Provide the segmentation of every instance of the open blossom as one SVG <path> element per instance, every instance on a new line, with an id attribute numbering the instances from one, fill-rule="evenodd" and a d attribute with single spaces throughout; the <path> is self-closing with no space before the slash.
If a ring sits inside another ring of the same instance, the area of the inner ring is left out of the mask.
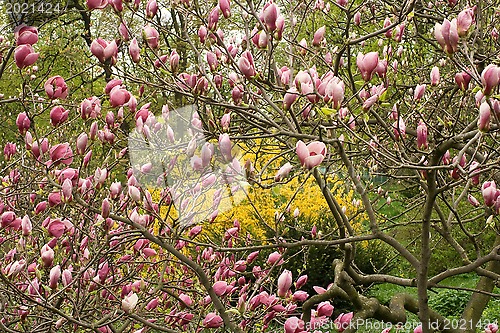
<path id="1" fill-rule="evenodd" d="M 312 142 L 307 145 L 303 142 L 299 140 L 296 146 L 296 152 L 300 162 L 302 166 L 306 167 L 307 169 L 311 169 L 321 164 L 324 159 L 326 155 L 327 151 L 325 144 L 321 142 L 316 141 Z"/>
<path id="2" fill-rule="evenodd" d="M 68 119 L 69 111 L 64 109 L 62 106 L 55 106 L 50 112 L 50 122 L 54 127 L 58 126 L 64 122 Z"/>
<path id="3" fill-rule="evenodd" d="M 101 38 L 98 38 L 92 42 L 90 47 L 91 53 L 100 61 L 98 62 L 104 63 L 109 62 L 112 66 L 117 62 L 118 46 L 114 40 L 109 42 Z"/>
<path id="4" fill-rule="evenodd" d="M 124 297 L 124 298 L 122 301 L 122 310 L 126 312 L 127 313 L 132 313 L 135 308 L 138 302 L 138 298 L 137 294 L 132 292 L 132 293 Z"/>

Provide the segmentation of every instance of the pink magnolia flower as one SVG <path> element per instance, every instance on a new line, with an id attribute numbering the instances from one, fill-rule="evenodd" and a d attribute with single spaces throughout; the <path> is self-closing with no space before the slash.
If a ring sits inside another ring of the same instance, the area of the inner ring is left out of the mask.
<path id="1" fill-rule="evenodd" d="M 5 160 L 9 161 L 14 154 L 15 156 L 16 151 L 17 151 L 15 143 L 10 143 L 10 142 L 6 144 L 4 148 L 4 156 Z"/>
<path id="2" fill-rule="evenodd" d="M 50 271 L 49 276 L 49 287 L 53 289 L 55 289 L 57 288 L 57 284 L 61 276 L 61 269 L 59 265 L 55 265 Z"/>
<path id="3" fill-rule="evenodd" d="M 483 91 L 484 95 L 489 96 L 492 92 L 498 85 L 500 82 L 500 68 L 493 64 L 490 64 L 482 71 L 481 76 L 481 82 L 483 86 Z"/>
<path id="4" fill-rule="evenodd" d="M 17 126 L 19 131 L 21 134 L 25 134 L 30 127 L 31 122 L 26 113 L 22 112 L 21 114 L 20 112 L 16 120 L 16 126 Z"/>
<path id="5" fill-rule="evenodd" d="M 16 40 L 16 44 L 17 46 L 27 44 L 31 45 L 35 44 L 38 40 L 38 31 L 36 27 L 28 26 L 24 24 L 21 24 L 14 29 L 14 36 Z"/>
<path id="6" fill-rule="evenodd" d="M 122 310 L 126 312 L 127 313 L 132 313 L 135 308 L 138 302 L 138 297 L 136 293 L 132 292 L 129 295 L 125 296 L 123 300 L 122 301 Z"/>
<path id="7" fill-rule="evenodd" d="M 57 164 L 62 163 L 68 165 L 72 164 L 73 158 L 73 152 L 69 144 L 70 143 L 62 143 L 54 146 L 49 150 L 49 155 L 53 163 L 57 165 Z"/>
<path id="8" fill-rule="evenodd" d="M 316 47 L 318 47 L 320 46 L 322 41 L 323 41 L 326 30 L 326 26 L 322 26 L 314 33 L 312 45 Z"/>
<path id="9" fill-rule="evenodd" d="M 329 301 L 326 301 L 319 303 L 317 307 L 317 315 L 320 316 L 325 316 L 330 317 L 333 313 L 334 309 L 333 305 L 331 305 Z"/>
<path id="10" fill-rule="evenodd" d="M 435 86 L 439 84 L 440 79 L 440 75 L 439 68 L 436 66 L 435 65 L 432 69 L 430 74 L 431 86 Z"/>
<path id="11" fill-rule="evenodd" d="M 296 289 L 299 289 L 307 283 L 308 277 L 307 275 L 302 275 L 304 276 L 299 277 L 297 281 L 296 282 Z"/>
<path id="12" fill-rule="evenodd" d="M 128 103 L 131 99 L 132 96 L 130 92 L 120 86 L 115 86 L 110 92 L 110 103 L 112 107 L 116 107 L 123 106 Z"/>
<path id="13" fill-rule="evenodd" d="M 114 40 L 109 42 L 101 38 L 98 38 L 92 42 L 90 49 L 92 54 L 100 61 L 98 62 L 104 63 L 108 62 L 112 65 L 116 64 L 118 52 L 118 46 Z"/>
<path id="14" fill-rule="evenodd" d="M 280 167 L 280 168 L 275 176 L 275 181 L 279 181 L 284 178 L 287 177 L 293 167 L 288 161 L 287 163 Z"/>
<path id="15" fill-rule="evenodd" d="M 353 317 L 353 312 L 348 312 L 350 313 L 343 313 L 338 316 L 334 321 L 334 323 L 338 331 L 339 332 L 343 332 L 349 325 Z"/>
<path id="16" fill-rule="evenodd" d="M 245 51 L 242 55 L 238 61 L 238 67 L 243 75 L 248 79 L 250 79 L 256 76 L 256 72 L 253 60 L 253 56 L 252 55 L 249 51 Z"/>
<path id="17" fill-rule="evenodd" d="M 96 9 L 101 9 L 105 8 L 108 4 L 108 0 L 87 0 L 86 2 L 87 8 L 91 10 Z"/>
<path id="18" fill-rule="evenodd" d="M 482 193 L 485 205 L 489 207 L 492 207 L 495 203 L 496 200 L 498 196 L 497 193 L 498 193 L 495 182 L 493 181 L 489 181 L 482 184 Z"/>
<path id="19" fill-rule="evenodd" d="M 464 91 L 468 89 L 469 83 L 470 82 L 472 77 L 466 72 L 464 71 L 465 72 L 457 73 L 455 76 L 455 81 L 459 88 Z M 485 82 L 483 82 L 483 86 L 485 86 Z"/>
<path id="20" fill-rule="evenodd" d="M 436 23 L 434 31 L 434 35 L 436 39 L 443 49 L 447 54 L 452 54 L 457 51 L 458 47 L 458 43 L 459 37 L 457 27 L 457 20 L 453 19 L 451 22 L 445 18 L 442 24 Z"/>
<path id="21" fill-rule="evenodd" d="M 203 326 L 207 328 L 218 328 L 222 326 L 223 324 L 223 320 L 220 316 L 213 312 L 211 312 L 207 314 L 202 323 L 203 323 Z"/>
<path id="22" fill-rule="evenodd" d="M 279 277 L 277 282 L 278 286 L 278 290 L 277 292 L 278 296 L 282 297 L 286 296 L 292 284 L 292 273 L 288 270 L 285 269 Z"/>
<path id="23" fill-rule="evenodd" d="M 277 27 L 276 23 L 279 13 L 278 7 L 277 7 L 275 3 L 271 2 L 267 2 L 264 6 L 261 16 L 260 14 L 261 21 L 265 24 L 269 31 L 275 31 Z"/>
<path id="24" fill-rule="evenodd" d="M 82 119 L 87 120 L 90 116 L 90 118 L 94 119 L 100 116 L 101 114 L 101 104 L 99 98 L 93 96 L 87 98 L 82 101 L 80 107 L 81 115 Z"/>
<path id="25" fill-rule="evenodd" d="M 327 151 L 325 144 L 321 142 L 316 141 L 309 143 L 306 147 L 306 144 L 299 139 L 296 146 L 296 152 L 300 162 L 302 166 L 310 170 L 315 167 L 322 163 L 326 155 Z"/>
<path id="26" fill-rule="evenodd" d="M 223 15 L 226 19 L 230 17 L 231 10 L 230 5 L 230 0 L 219 0 L 219 7 Z"/>
<path id="27" fill-rule="evenodd" d="M 414 330 L 414 333 L 422 333 L 423 331 L 422 325 L 417 326 Z"/>
<path id="28" fill-rule="evenodd" d="M 417 128 L 417 147 L 420 149 L 427 149 L 428 147 L 427 134 L 428 136 L 427 127 L 426 125 L 421 119 Z"/>
<path id="29" fill-rule="evenodd" d="M 146 5 L 146 14 L 148 18 L 153 18 L 156 14 L 158 10 L 158 5 L 156 0 L 148 0 L 147 4 Z"/>
<path id="30" fill-rule="evenodd" d="M 55 106 L 50 112 L 50 123 L 55 127 L 57 127 L 68 119 L 69 111 L 64 109 L 62 106 Z"/>
<path id="31" fill-rule="evenodd" d="M 297 292 L 293 293 L 292 298 L 294 302 L 304 302 L 309 296 L 309 294 L 307 292 L 303 291 L 295 291 Z"/>
<path id="32" fill-rule="evenodd" d="M 54 259 L 54 251 L 46 244 L 42 247 L 41 252 L 41 259 L 45 267 L 49 267 L 53 265 L 52 264 Z"/>
<path id="33" fill-rule="evenodd" d="M 229 135 L 226 133 L 222 134 L 220 134 L 219 139 L 219 149 L 222 155 L 226 161 L 230 161 L 232 160 L 232 156 L 231 151 L 232 146 Z"/>
<path id="34" fill-rule="evenodd" d="M 129 49 L 129 53 L 134 63 L 138 63 L 140 60 L 140 48 L 139 46 L 136 38 L 135 38 L 130 42 Z"/>
<path id="35" fill-rule="evenodd" d="M 474 12 L 476 7 L 475 5 L 474 7 L 465 9 L 458 14 L 457 19 L 457 31 L 459 36 L 462 37 L 466 36 L 469 30 L 474 23 L 475 25 L 475 16 Z"/>
<path id="36" fill-rule="evenodd" d="M 491 112 L 491 110 L 489 105 L 486 101 L 482 103 L 481 104 L 479 110 L 479 118 L 477 123 L 478 127 L 478 129 L 482 132 L 488 132 L 490 128 Z"/>
<path id="37" fill-rule="evenodd" d="M 423 96 L 425 92 L 426 84 L 420 84 L 415 87 L 414 96 L 414 100 L 420 100 Z"/>
<path id="38" fill-rule="evenodd" d="M 283 101 L 283 108 L 286 110 L 290 109 L 291 105 L 295 102 L 298 96 L 297 88 L 293 87 L 286 92 Z"/>
<path id="39" fill-rule="evenodd" d="M 363 80 L 367 82 L 370 81 L 378 65 L 379 60 L 378 56 L 378 52 L 370 52 L 365 55 L 358 53 L 356 61 L 357 66 L 361 73 Z"/>
<path id="40" fill-rule="evenodd" d="M 498 325 L 494 323 L 491 323 L 487 325 L 485 329 L 485 333 L 497 333 L 498 331 Z"/>
<path id="41" fill-rule="evenodd" d="M 158 48 L 159 42 L 159 34 L 157 30 L 149 25 L 148 25 L 144 27 L 143 32 L 143 37 L 144 39 L 147 43 L 150 48 L 154 49 Z"/>
<path id="42" fill-rule="evenodd" d="M 55 76 L 50 78 L 45 82 L 44 87 L 46 93 L 50 99 L 55 99 L 60 98 L 65 99 L 68 95 L 68 88 L 66 84 L 64 79 L 60 76 Z"/>
<path id="43" fill-rule="evenodd" d="M 401 118 L 398 119 L 398 120 L 393 123 L 393 129 L 396 140 L 399 140 L 400 137 L 405 138 L 406 136 L 406 126 L 404 120 Z"/>
<path id="44" fill-rule="evenodd" d="M 267 264 L 272 265 L 273 265 L 278 262 L 279 265 L 282 261 L 281 259 L 282 255 L 278 252 L 276 251 L 272 253 L 268 256 Z"/>
<path id="45" fill-rule="evenodd" d="M 225 294 L 228 286 L 228 283 L 225 281 L 218 281 L 214 283 L 213 288 L 217 296 L 221 296 Z"/>
<path id="46" fill-rule="evenodd" d="M 304 321 L 300 319 L 297 317 L 289 317 L 285 322 L 284 327 L 285 333 L 296 333 L 303 332 L 304 330 L 304 325 L 305 327 Z"/>
<path id="47" fill-rule="evenodd" d="M 17 47 L 16 48 L 14 52 L 14 60 L 18 68 L 22 69 L 29 66 L 33 65 L 37 60 L 39 56 L 39 53 L 36 53 L 31 45 L 27 44 L 24 44 Z"/>

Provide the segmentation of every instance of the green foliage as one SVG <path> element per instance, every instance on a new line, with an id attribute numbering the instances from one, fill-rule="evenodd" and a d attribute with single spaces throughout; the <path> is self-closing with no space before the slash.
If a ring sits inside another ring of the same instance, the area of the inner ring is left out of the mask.
<path id="1" fill-rule="evenodd" d="M 434 297 L 429 300 L 429 304 L 432 309 L 447 317 L 460 317 L 468 302 L 472 292 L 466 292 L 468 291 L 450 289 L 441 291 Z"/>

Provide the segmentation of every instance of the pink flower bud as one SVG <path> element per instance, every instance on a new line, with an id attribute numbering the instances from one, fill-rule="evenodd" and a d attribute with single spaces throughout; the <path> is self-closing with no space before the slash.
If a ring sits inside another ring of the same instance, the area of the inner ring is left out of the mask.
<path id="1" fill-rule="evenodd" d="M 294 87 L 292 87 L 286 92 L 283 101 L 283 108 L 286 110 L 290 109 L 291 105 L 297 100 L 298 94 L 297 89 Z"/>
<path id="2" fill-rule="evenodd" d="M 105 218 L 109 217 L 110 211 L 111 206 L 109 201 L 106 197 L 102 202 L 101 215 L 104 219 Z"/>
<path id="3" fill-rule="evenodd" d="M 334 323 L 338 331 L 339 332 L 343 332 L 349 325 L 349 324 L 353 317 L 353 312 L 349 312 L 351 313 L 343 313 L 338 316 L 334 321 Z"/>
<path id="4" fill-rule="evenodd" d="M 323 41 L 326 30 L 326 26 L 322 26 L 314 33 L 312 45 L 316 47 L 318 47 L 320 46 L 322 41 Z"/>
<path id="5" fill-rule="evenodd" d="M 55 265 L 50 271 L 49 276 L 49 287 L 53 289 L 55 289 L 57 288 L 57 284 L 61 276 L 61 270 L 59 265 Z"/>
<path id="6" fill-rule="evenodd" d="M 17 126 L 20 133 L 22 134 L 26 133 L 26 132 L 30 127 L 31 122 L 26 113 L 22 112 L 24 113 L 19 113 L 19 114 L 16 120 L 16 126 Z"/>
<path id="7" fill-rule="evenodd" d="M 67 179 L 64 180 L 62 186 L 62 191 L 63 197 L 66 202 L 70 202 L 72 199 L 72 190 L 73 186 L 71 180 L 67 178 Z"/>
<path id="8" fill-rule="evenodd" d="M 304 321 L 300 319 L 297 317 L 290 317 L 285 321 L 284 326 L 285 333 L 296 333 L 305 332 L 304 327 L 305 326 Z"/>
<path id="9" fill-rule="evenodd" d="M 248 79 L 255 77 L 256 73 L 253 61 L 253 57 L 251 53 L 248 51 L 244 51 L 238 62 L 238 67 L 242 74 Z"/>
<path id="10" fill-rule="evenodd" d="M 204 44 L 208 33 L 207 28 L 204 26 L 200 26 L 199 30 L 198 31 L 198 36 L 200 40 L 200 43 Z"/>
<path id="11" fill-rule="evenodd" d="M 474 12 L 476 7 L 474 6 L 475 7 L 465 9 L 458 14 L 457 19 L 457 28 L 458 34 L 461 38 L 462 37 L 466 36 L 469 30 L 474 23 L 475 25 L 475 19 Z"/>
<path id="12" fill-rule="evenodd" d="M 214 291 L 216 294 L 216 295 L 220 297 L 220 296 L 224 295 L 228 286 L 227 282 L 223 281 L 217 281 L 213 286 Z"/>
<path id="13" fill-rule="evenodd" d="M 176 50 L 173 50 L 170 55 L 169 60 L 170 70 L 174 73 L 176 73 L 178 71 L 180 58 L 178 52 L 177 54 Z"/>
<path id="14" fill-rule="evenodd" d="M 35 53 L 35 52 L 32 46 L 28 44 L 22 44 L 24 45 L 20 45 L 15 49 L 14 54 L 14 60 L 17 67 L 21 69 L 25 68 L 34 64 L 37 60 L 39 56 L 39 53 Z"/>
<path id="15" fill-rule="evenodd" d="M 278 16 L 279 13 L 276 4 L 270 2 L 265 5 L 262 13 L 261 20 L 267 27 L 269 31 L 273 31 L 277 29 L 276 23 Z"/>
<path id="16" fill-rule="evenodd" d="M 480 203 L 479 202 L 475 197 L 470 194 L 468 194 L 468 199 L 469 203 L 475 207 L 479 207 Z"/>
<path id="17" fill-rule="evenodd" d="M 282 256 L 280 253 L 275 251 L 276 252 L 271 253 L 268 258 L 267 263 L 267 264 L 272 265 L 273 265 L 276 263 L 278 263 L 278 265 L 282 262 L 281 258 Z"/>
<path id="18" fill-rule="evenodd" d="M 439 83 L 440 79 L 440 75 L 439 68 L 436 66 L 434 66 L 431 71 L 430 76 L 431 86 L 437 86 Z"/>
<path id="19" fill-rule="evenodd" d="M 415 87 L 414 96 L 414 100 L 420 100 L 423 96 L 425 92 L 426 85 L 424 84 L 420 84 Z"/>
<path id="20" fill-rule="evenodd" d="M 55 165 L 62 163 L 66 165 L 70 165 L 73 161 L 73 153 L 69 143 L 62 143 L 54 146 L 50 148 L 49 154 L 52 161 Z"/>
<path id="21" fill-rule="evenodd" d="M 361 14 L 358 10 L 353 17 L 354 21 L 354 24 L 357 26 L 359 26 L 361 22 Z"/>
<path id="22" fill-rule="evenodd" d="M 45 82 L 44 87 L 46 93 L 50 99 L 55 99 L 60 98 L 65 99 L 68 95 L 68 89 L 66 84 L 64 80 L 61 76 L 55 76 L 50 78 Z"/>
<path id="23" fill-rule="evenodd" d="M 127 26 L 125 23 L 125 22 L 122 21 L 118 29 L 120 34 L 124 41 L 128 41 L 130 38 L 130 37 Z"/>
<path id="24" fill-rule="evenodd" d="M 30 219 L 28 215 L 25 215 L 22 219 L 21 221 L 21 225 L 23 236 L 27 236 L 31 234 L 32 230 L 32 224 Z"/>
<path id="25" fill-rule="evenodd" d="M 487 181 L 489 182 L 485 182 L 482 186 L 482 193 L 485 205 L 489 207 L 492 207 L 495 203 L 497 196 L 497 190 L 496 185 L 494 181 Z"/>
<path id="26" fill-rule="evenodd" d="M 296 291 L 292 296 L 293 301 L 296 302 L 304 302 L 309 296 L 309 294 L 307 292 L 303 291 Z"/>
<path id="27" fill-rule="evenodd" d="M 420 149 L 427 149 L 428 147 L 427 134 L 428 134 L 426 125 L 421 119 L 417 128 L 417 148 Z"/>
<path id="28" fill-rule="evenodd" d="M 370 52 L 365 55 L 358 53 L 356 63 L 361 73 L 363 80 L 367 82 L 370 81 L 376 68 L 377 68 L 379 60 L 378 56 L 378 52 Z"/>
<path id="29" fill-rule="evenodd" d="M 288 161 L 287 163 L 280 167 L 280 168 L 275 176 L 275 181 L 279 181 L 287 177 L 293 167 Z"/>
<path id="30" fill-rule="evenodd" d="M 231 141 L 229 135 L 226 133 L 219 135 L 219 149 L 222 155 L 226 161 L 231 161 L 232 159 L 231 149 L 232 147 Z"/>
<path id="31" fill-rule="evenodd" d="M 158 10 L 157 0 L 148 0 L 147 4 L 146 5 L 146 14 L 148 18 L 153 18 L 156 14 Z"/>
<path id="32" fill-rule="evenodd" d="M 129 49 L 129 53 L 134 63 L 139 63 L 140 59 L 140 48 L 136 39 L 135 37 L 130 43 Z"/>
<path id="33" fill-rule="evenodd" d="M 54 251 L 46 244 L 42 247 L 41 252 L 41 259 L 45 267 L 49 267 L 52 266 L 53 261 L 54 257 Z"/>
<path id="34" fill-rule="evenodd" d="M 491 112 L 491 110 L 489 105 L 486 101 L 482 103 L 481 104 L 479 110 L 479 118 L 477 123 L 478 127 L 478 129 L 482 132 L 488 132 L 490 128 Z"/>
<path id="35" fill-rule="evenodd" d="M 285 297 L 287 294 L 292 284 L 292 273 L 288 270 L 285 269 L 279 277 L 278 280 L 278 288 L 277 293 L 279 297 Z"/>
<path id="36" fill-rule="evenodd" d="M 219 7 L 223 15 L 226 19 L 230 17 L 230 0 L 219 0 Z"/>
<path id="37" fill-rule="evenodd" d="M 110 92 L 110 105 L 113 107 L 120 107 L 124 105 L 131 100 L 131 93 L 126 90 L 126 89 L 122 88 L 119 86 L 115 86 Z"/>
<path id="38" fill-rule="evenodd" d="M 146 42 L 150 48 L 154 49 L 158 48 L 159 42 L 159 34 L 157 30 L 149 25 L 148 25 L 144 27 L 143 32 L 143 37 Z"/>
<path id="39" fill-rule="evenodd" d="M 493 64 L 490 64 L 482 71 L 481 76 L 481 82 L 483 86 L 483 91 L 484 95 L 489 96 L 492 92 L 498 85 L 500 81 L 500 68 Z"/>
<path id="40" fill-rule="evenodd" d="M 141 199 L 141 195 L 140 191 L 137 187 L 130 185 L 128 187 L 128 194 L 131 199 L 136 202 L 139 202 Z"/>
<path id="41" fill-rule="evenodd" d="M 84 132 L 83 132 L 78 136 L 76 144 L 76 153 L 80 155 L 82 155 L 84 154 L 87 147 L 88 141 L 88 135 Z"/>
<path id="42" fill-rule="evenodd" d="M 221 119 L 221 124 L 223 131 L 228 131 L 228 130 L 230 126 L 230 122 L 231 120 L 230 115 L 230 111 L 229 113 L 225 113 Z"/>
<path id="43" fill-rule="evenodd" d="M 9 161 L 14 154 L 15 156 L 16 151 L 17 151 L 15 143 L 10 143 L 10 142 L 6 144 L 4 148 L 4 156 L 5 160 Z"/>
<path id="44" fill-rule="evenodd" d="M 455 76 L 455 81 L 458 86 L 461 90 L 466 91 L 468 88 L 471 77 L 468 73 L 464 71 L 465 72 L 457 73 Z M 484 87 L 484 82 L 483 85 Z"/>

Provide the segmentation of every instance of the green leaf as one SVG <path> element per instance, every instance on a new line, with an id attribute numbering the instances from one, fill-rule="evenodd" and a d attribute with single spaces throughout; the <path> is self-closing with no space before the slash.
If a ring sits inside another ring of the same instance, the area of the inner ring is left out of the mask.
<path id="1" fill-rule="evenodd" d="M 321 113 L 327 116 L 329 116 L 336 112 L 336 110 L 334 109 L 329 108 L 325 107 L 324 107 L 320 109 Z"/>
<path id="2" fill-rule="evenodd" d="M 272 187 L 272 191 L 273 195 L 278 196 L 280 193 L 280 187 L 282 186 L 277 185 L 279 186 L 274 186 Z"/>

